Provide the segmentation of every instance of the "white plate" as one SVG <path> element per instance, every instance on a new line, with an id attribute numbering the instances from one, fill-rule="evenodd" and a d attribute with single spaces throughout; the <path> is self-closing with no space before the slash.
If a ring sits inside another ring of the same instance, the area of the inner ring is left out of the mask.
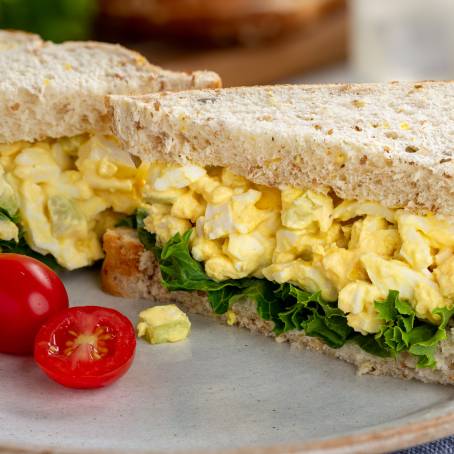
<path id="1" fill-rule="evenodd" d="M 366 376 L 359 377 L 349 365 L 315 353 L 298 351 L 240 329 L 223 326 L 209 319 L 192 316 L 193 328 L 189 339 L 183 343 L 152 346 L 140 341 L 133 367 L 125 377 L 109 388 L 91 391 L 68 390 L 48 380 L 30 359 L 0 355 L 0 452 L 7 452 L 11 447 L 31 450 L 51 449 L 55 452 L 107 450 L 122 452 L 190 450 L 220 450 L 260 446 L 267 452 L 293 451 L 332 452 L 372 452 L 415 444 L 454 432 L 454 388 Z M 147 302 L 124 300 L 103 294 L 99 289 L 98 272 L 84 271 L 64 276 L 73 305 L 104 305 L 123 310 L 135 324 L 139 311 L 146 306 Z"/>

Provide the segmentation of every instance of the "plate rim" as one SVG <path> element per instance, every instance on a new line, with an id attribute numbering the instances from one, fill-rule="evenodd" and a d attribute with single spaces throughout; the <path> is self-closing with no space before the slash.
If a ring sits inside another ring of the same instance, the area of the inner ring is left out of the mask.
<path id="1" fill-rule="evenodd" d="M 279 454 L 284 452 L 290 454 L 302 453 L 307 454 L 358 454 L 366 452 L 372 454 L 407 448 L 440 439 L 454 434 L 454 409 L 451 407 L 440 413 L 429 418 L 404 422 L 392 428 L 389 423 L 376 426 L 370 430 L 366 429 L 355 431 L 349 434 L 332 437 L 308 440 L 304 442 L 283 443 L 264 446 L 253 446 L 216 450 L 210 449 L 183 451 L 176 451 L 180 454 L 208 453 L 213 454 Z M 69 454 L 116 454 L 129 452 L 133 454 L 168 454 L 175 451 L 149 450 L 138 450 L 118 451 L 114 449 L 63 449 L 53 446 L 36 445 L 4 444 L 0 439 L 0 454 L 18 453 L 23 454 Z"/>

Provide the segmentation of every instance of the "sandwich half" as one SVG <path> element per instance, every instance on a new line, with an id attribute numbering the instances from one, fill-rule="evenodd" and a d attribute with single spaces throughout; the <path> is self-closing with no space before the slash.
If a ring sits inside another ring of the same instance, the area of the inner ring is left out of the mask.
<path id="1" fill-rule="evenodd" d="M 171 72 L 152 65 L 141 55 L 119 46 L 92 42 L 70 42 L 58 45 L 42 41 L 38 36 L 19 32 L 0 31 L 0 252 L 16 252 L 34 256 L 43 260 L 50 265 L 73 269 L 90 265 L 103 257 L 100 237 L 107 227 L 115 224 L 119 218 L 135 212 L 139 205 L 138 193 L 142 180 L 142 170 L 128 153 L 120 149 L 119 143 L 111 134 L 110 121 L 105 104 L 105 95 L 137 95 L 165 90 L 171 91 L 195 88 L 220 87 L 220 79 L 215 73 L 197 72 L 190 74 Z"/>
<path id="2" fill-rule="evenodd" d="M 115 135 L 147 168 L 147 178 L 142 190 L 142 205 L 135 215 L 104 235 L 103 287 L 112 294 L 179 303 L 190 312 L 213 315 L 229 324 L 239 325 L 283 341 L 321 351 L 357 365 L 359 372 L 448 384 L 454 383 L 454 348 L 452 326 L 454 287 L 454 116 L 454 83 L 428 82 L 367 85 L 287 86 L 196 91 L 135 97 L 111 96 L 109 102 Z"/>

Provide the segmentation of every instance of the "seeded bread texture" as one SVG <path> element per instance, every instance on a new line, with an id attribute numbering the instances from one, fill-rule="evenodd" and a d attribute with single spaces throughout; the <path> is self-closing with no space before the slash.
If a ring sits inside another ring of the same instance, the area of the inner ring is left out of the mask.
<path id="1" fill-rule="evenodd" d="M 0 143 L 8 143 L 20 140 L 32 141 L 52 137 L 71 136 L 87 132 L 110 133 L 109 118 L 106 114 L 105 96 L 109 94 L 136 95 L 165 90 L 173 91 L 195 88 L 220 87 L 220 79 L 216 74 L 209 72 L 196 72 L 190 74 L 167 71 L 151 64 L 139 54 L 117 45 L 89 42 L 70 42 L 59 44 L 41 41 L 38 36 L 14 32 L 1 32 L 0 37 L 0 77 Z"/>
<path id="2" fill-rule="evenodd" d="M 15 48 L 22 47 L 34 47 L 42 45 L 42 40 L 38 35 L 30 33 L 19 31 L 14 31 L 0 30 L 0 52 L 7 51 Z"/>
<path id="3" fill-rule="evenodd" d="M 183 164 L 190 161 L 206 166 L 225 166 L 255 182 L 272 186 L 289 185 L 323 191 L 331 189 L 341 198 L 378 201 L 389 207 L 398 207 L 454 215 L 454 82 L 396 83 L 254 87 L 186 92 L 138 97 L 111 96 L 110 101 L 115 133 L 127 146 L 129 150 L 147 160 L 159 159 Z"/>
<path id="4" fill-rule="evenodd" d="M 114 295 L 132 298 L 148 298 L 160 304 L 173 303 L 179 304 L 182 309 L 194 314 L 208 315 L 224 323 L 227 317 L 214 315 L 205 295 L 201 292 L 169 292 L 162 286 L 159 267 L 151 251 L 146 251 L 138 239 L 135 231 L 125 228 L 108 230 L 104 236 L 105 259 L 102 271 L 102 284 L 104 290 Z M 443 341 L 436 356 L 437 369 L 418 369 L 414 358 L 407 354 L 401 354 L 398 359 L 382 359 L 364 352 L 355 344 L 349 343 L 338 349 L 329 348 L 317 338 L 306 336 L 302 333 L 294 331 L 275 337 L 272 323 L 263 320 L 258 316 L 253 301 L 246 300 L 236 303 L 232 308 L 236 319 L 235 324 L 266 336 L 275 338 L 277 342 L 287 342 L 293 346 L 322 352 L 355 365 L 359 374 L 386 375 L 406 379 L 416 379 L 426 382 L 454 384 L 454 334 L 451 328 L 447 341 Z"/>

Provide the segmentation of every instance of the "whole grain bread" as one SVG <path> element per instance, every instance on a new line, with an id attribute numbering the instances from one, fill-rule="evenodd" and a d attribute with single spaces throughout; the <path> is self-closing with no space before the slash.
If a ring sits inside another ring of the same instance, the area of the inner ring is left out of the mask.
<path id="1" fill-rule="evenodd" d="M 30 33 L 20 31 L 6 30 L 0 30 L 0 52 L 9 51 L 13 49 L 17 49 L 19 47 L 34 47 L 42 45 L 42 39 L 38 35 Z"/>
<path id="2" fill-rule="evenodd" d="M 151 64 L 139 54 L 117 45 L 89 42 L 67 42 L 60 45 L 41 41 L 38 36 L 14 32 L 0 32 L 0 74 L 0 143 L 7 143 L 21 140 L 32 141 L 50 137 L 71 136 L 87 132 L 110 133 L 109 119 L 106 113 L 105 96 L 109 94 L 136 95 L 165 90 L 173 91 L 195 88 L 220 87 L 219 75 L 209 72 L 196 72 L 190 74 L 167 71 Z"/>
<path id="3" fill-rule="evenodd" d="M 214 315 L 206 297 L 202 292 L 168 292 L 161 284 L 161 277 L 158 265 L 152 253 L 146 250 L 138 239 L 135 231 L 127 228 L 117 228 L 106 232 L 104 239 L 105 259 L 102 271 L 102 283 L 104 290 L 114 295 L 132 298 L 147 298 L 159 303 L 176 303 L 185 310 L 194 314 L 209 315 L 224 323 L 227 317 Z M 441 343 L 436 357 L 437 363 L 436 368 L 417 368 L 415 358 L 407 354 L 402 354 L 396 359 L 385 359 L 368 354 L 355 344 L 349 343 L 338 349 L 330 348 L 315 337 L 310 337 L 301 332 L 294 331 L 275 337 L 272 323 L 261 319 L 257 314 L 253 302 L 245 299 L 236 303 L 232 308 L 236 319 L 235 324 L 248 329 L 253 332 L 274 338 L 279 342 L 287 342 L 293 346 L 319 351 L 350 363 L 356 366 L 359 374 L 386 375 L 406 379 L 417 379 L 422 381 L 446 384 L 454 384 L 454 328 L 450 329 L 447 339 Z"/>
<path id="4" fill-rule="evenodd" d="M 272 186 L 289 185 L 323 191 L 332 190 L 341 198 L 378 201 L 389 207 L 401 207 L 413 210 L 454 214 L 454 82 L 396 83 L 381 84 L 357 84 L 255 87 L 170 93 L 140 97 L 113 96 L 109 98 L 115 134 L 126 143 L 129 150 L 147 160 L 162 160 L 184 164 L 189 161 L 206 166 L 225 166 L 255 182 Z"/>

